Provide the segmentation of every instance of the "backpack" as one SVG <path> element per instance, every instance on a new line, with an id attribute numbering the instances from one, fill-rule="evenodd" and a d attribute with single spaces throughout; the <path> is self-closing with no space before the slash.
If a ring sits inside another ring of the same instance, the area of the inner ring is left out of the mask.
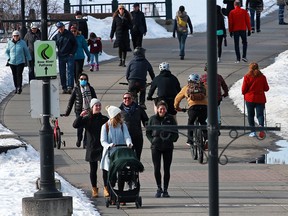
<path id="1" fill-rule="evenodd" d="M 206 95 L 206 89 L 203 83 L 203 82 L 196 83 L 192 82 L 190 83 L 188 83 L 187 94 L 190 99 L 194 101 L 199 101 L 205 99 Z"/>

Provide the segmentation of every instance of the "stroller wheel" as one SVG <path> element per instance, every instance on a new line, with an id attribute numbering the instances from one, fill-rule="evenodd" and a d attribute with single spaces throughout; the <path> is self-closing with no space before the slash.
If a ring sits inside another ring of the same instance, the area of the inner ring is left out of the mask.
<path id="1" fill-rule="evenodd" d="M 106 207 L 108 208 L 110 204 L 110 200 L 108 199 L 106 199 Z"/>
<path id="2" fill-rule="evenodd" d="M 117 210 L 118 209 L 120 208 L 120 204 L 118 200 L 116 203 Z"/>
<path id="3" fill-rule="evenodd" d="M 138 208 L 142 206 L 142 197 L 138 197 L 136 201 L 135 202 L 136 208 Z"/>

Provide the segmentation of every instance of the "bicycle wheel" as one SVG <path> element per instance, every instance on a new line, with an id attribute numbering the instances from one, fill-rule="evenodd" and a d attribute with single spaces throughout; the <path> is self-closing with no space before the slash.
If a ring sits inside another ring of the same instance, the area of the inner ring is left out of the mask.
<path id="1" fill-rule="evenodd" d="M 203 163 L 204 149 L 204 142 L 203 138 L 202 131 L 201 129 L 197 129 L 196 135 L 197 139 L 198 151 L 198 161 L 201 165 Z"/>
<path id="2" fill-rule="evenodd" d="M 190 149 L 192 157 L 194 160 L 197 160 L 198 158 L 197 145 L 192 144 L 191 146 L 190 144 Z"/>
<path id="3" fill-rule="evenodd" d="M 61 132 L 59 127 L 57 128 L 56 129 L 56 141 L 57 149 L 60 149 L 61 147 Z"/>

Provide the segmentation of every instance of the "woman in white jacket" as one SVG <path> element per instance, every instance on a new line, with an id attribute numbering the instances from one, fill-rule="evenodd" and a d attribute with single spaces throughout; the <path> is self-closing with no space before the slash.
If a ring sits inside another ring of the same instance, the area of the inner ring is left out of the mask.
<path id="1" fill-rule="evenodd" d="M 103 169 L 104 187 L 104 195 L 105 197 L 109 196 L 109 192 L 107 186 L 107 180 L 109 168 L 110 161 L 108 155 L 108 149 L 111 148 L 109 153 L 113 152 L 113 147 L 117 144 L 125 144 L 129 147 L 133 146 L 131 138 L 127 127 L 123 120 L 121 115 L 121 111 L 118 107 L 114 106 L 107 106 L 106 109 L 108 113 L 110 119 L 103 125 L 102 124 L 100 141 L 103 148 L 102 158 L 100 164 L 100 168 Z"/>

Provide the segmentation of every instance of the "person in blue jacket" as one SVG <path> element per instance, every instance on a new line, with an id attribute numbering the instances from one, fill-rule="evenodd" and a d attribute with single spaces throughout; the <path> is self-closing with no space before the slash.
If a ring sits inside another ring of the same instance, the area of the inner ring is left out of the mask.
<path id="1" fill-rule="evenodd" d="M 79 77 L 79 76 L 83 71 L 83 67 L 85 58 L 84 51 L 87 57 L 87 62 L 90 62 L 90 53 L 88 49 L 88 44 L 83 35 L 78 31 L 76 27 L 72 26 L 70 29 L 70 30 L 76 38 L 77 44 L 77 48 L 76 52 L 74 56 L 74 75 L 75 83 L 77 84 Z"/>
<path id="2" fill-rule="evenodd" d="M 22 89 L 23 71 L 26 63 L 29 63 L 32 59 L 30 53 L 26 44 L 24 40 L 20 39 L 20 32 L 18 31 L 13 31 L 12 36 L 12 40 L 9 40 L 7 46 L 6 52 L 5 52 L 8 59 L 7 63 L 7 67 L 9 65 L 11 69 L 12 72 L 15 89 L 15 93 L 21 94 L 22 93 Z"/>

